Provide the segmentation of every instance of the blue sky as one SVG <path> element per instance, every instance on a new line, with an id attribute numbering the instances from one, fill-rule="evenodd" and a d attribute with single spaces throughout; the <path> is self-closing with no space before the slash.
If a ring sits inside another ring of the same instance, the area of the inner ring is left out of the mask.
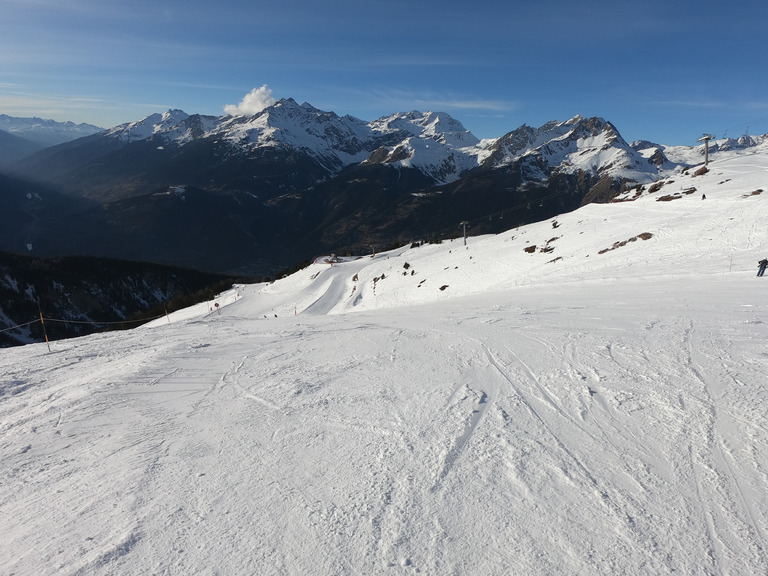
<path id="1" fill-rule="evenodd" d="M 0 0 L 0 113 L 87 122 L 108 128 L 174 107 L 193 113 L 220 115 L 255 88 L 266 85 L 274 98 L 291 98 L 327 110 L 368 120 L 404 110 L 445 111 L 480 138 L 498 137 L 524 124 L 538 126 L 550 120 L 566 120 L 577 114 L 602 117 L 613 122 L 627 140 L 647 139 L 666 144 L 693 144 L 702 133 L 733 136 L 768 132 L 768 3 L 764 0 L 711 1 L 537 0 L 477 0 L 473 2 L 334 0 L 220 0 L 208 2 L 189 0 Z"/>

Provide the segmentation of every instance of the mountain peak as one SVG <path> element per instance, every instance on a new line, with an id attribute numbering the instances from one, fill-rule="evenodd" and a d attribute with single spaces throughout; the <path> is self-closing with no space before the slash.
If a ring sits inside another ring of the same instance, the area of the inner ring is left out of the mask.
<path id="1" fill-rule="evenodd" d="M 190 116 L 182 110 L 178 109 L 170 109 L 163 113 L 161 118 L 163 123 L 171 122 L 177 123 L 186 119 Z"/>
<path id="2" fill-rule="evenodd" d="M 571 125 L 578 124 L 584 120 L 583 116 L 579 114 L 574 115 L 572 118 L 562 124 Z"/>
<path id="3" fill-rule="evenodd" d="M 164 131 L 172 128 L 189 117 L 189 115 L 183 111 L 178 109 L 170 109 L 163 113 L 153 113 L 137 121 L 120 125 L 107 131 L 108 136 L 115 137 L 126 143 L 142 140 L 150 137 L 156 133 Z"/>
<path id="4" fill-rule="evenodd" d="M 371 123 L 375 127 L 382 130 L 399 131 L 417 137 L 428 138 L 447 145 L 458 148 L 477 145 L 480 141 L 458 121 L 445 112 L 421 112 L 416 109 L 410 112 L 396 113 L 389 116 L 382 117 Z"/>

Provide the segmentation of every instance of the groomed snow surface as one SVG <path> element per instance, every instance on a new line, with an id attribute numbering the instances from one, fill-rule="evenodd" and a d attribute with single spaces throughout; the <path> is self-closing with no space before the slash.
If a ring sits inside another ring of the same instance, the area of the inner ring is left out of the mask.
<path id="1" fill-rule="evenodd" d="M 756 262 L 767 253 L 768 191 L 768 156 L 752 154 L 712 163 L 708 175 L 682 176 L 631 201 L 593 206 L 508 233 L 400 250 L 327 265 L 324 259 L 276 283 L 238 287 L 214 303 L 183 311 L 136 330 L 53 342 L 0 350 L 0 573 L 17 575 L 64 574 L 435 574 L 533 575 L 768 574 L 768 278 L 756 278 Z"/>

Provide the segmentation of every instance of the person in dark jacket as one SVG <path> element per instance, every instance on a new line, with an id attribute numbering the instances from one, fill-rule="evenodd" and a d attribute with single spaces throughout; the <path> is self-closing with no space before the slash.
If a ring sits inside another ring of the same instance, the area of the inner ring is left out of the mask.
<path id="1" fill-rule="evenodd" d="M 763 259 L 758 262 L 758 270 L 757 275 L 758 277 L 762 277 L 764 275 L 765 271 L 768 266 L 768 259 Z"/>

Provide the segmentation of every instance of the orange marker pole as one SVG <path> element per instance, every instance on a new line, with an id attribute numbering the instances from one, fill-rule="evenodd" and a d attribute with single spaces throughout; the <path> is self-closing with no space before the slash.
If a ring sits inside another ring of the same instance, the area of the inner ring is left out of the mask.
<path id="1" fill-rule="evenodd" d="M 43 328 L 45 339 L 49 352 L 51 352 L 51 349 L 49 339 L 47 333 L 47 331 L 45 327 L 43 315 L 41 309 L 40 303 L 38 298 L 38 306 L 40 318 L 41 323 Z"/>

